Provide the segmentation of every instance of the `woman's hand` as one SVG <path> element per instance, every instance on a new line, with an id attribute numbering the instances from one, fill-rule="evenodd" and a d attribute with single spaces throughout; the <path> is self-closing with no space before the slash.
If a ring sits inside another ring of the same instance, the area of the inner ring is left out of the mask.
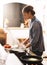
<path id="1" fill-rule="evenodd" d="M 26 39 L 21 43 L 25 44 L 28 43 L 29 39 L 28 37 L 27 39 Z"/>
<path id="2" fill-rule="evenodd" d="M 30 47 L 30 43 L 27 43 L 26 46 L 26 48 Z"/>

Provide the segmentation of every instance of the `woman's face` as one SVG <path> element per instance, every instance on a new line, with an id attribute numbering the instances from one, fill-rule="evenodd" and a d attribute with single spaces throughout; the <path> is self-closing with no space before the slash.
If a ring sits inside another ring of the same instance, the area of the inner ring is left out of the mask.
<path id="1" fill-rule="evenodd" d="M 30 14 L 25 12 L 24 11 L 23 16 L 25 21 L 30 18 Z"/>

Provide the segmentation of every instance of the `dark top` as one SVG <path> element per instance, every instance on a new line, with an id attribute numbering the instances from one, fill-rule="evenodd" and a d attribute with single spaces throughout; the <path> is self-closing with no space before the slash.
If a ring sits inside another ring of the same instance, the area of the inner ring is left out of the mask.
<path id="1" fill-rule="evenodd" d="M 43 34 L 42 30 L 42 26 L 39 20 L 35 17 L 31 20 L 30 27 L 29 37 L 31 46 L 30 45 L 30 50 L 35 51 L 43 52 L 45 50 L 44 45 Z"/>

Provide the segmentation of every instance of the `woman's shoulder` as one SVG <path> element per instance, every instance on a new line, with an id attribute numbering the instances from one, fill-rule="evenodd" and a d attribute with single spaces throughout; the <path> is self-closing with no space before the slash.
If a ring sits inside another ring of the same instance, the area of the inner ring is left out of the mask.
<path id="1" fill-rule="evenodd" d="M 33 22 L 33 27 L 38 28 L 41 26 L 42 26 L 40 21 L 39 20 L 35 20 L 34 24 Z"/>

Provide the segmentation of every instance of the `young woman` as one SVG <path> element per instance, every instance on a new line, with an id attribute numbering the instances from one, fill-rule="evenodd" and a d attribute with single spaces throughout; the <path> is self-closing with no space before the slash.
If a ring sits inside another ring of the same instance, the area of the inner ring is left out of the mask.
<path id="1" fill-rule="evenodd" d="M 42 56 L 44 49 L 45 51 L 44 45 L 43 34 L 42 30 L 42 26 L 40 22 L 35 16 L 35 11 L 34 11 L 32 6 L 25 6 L 22 10 L 23 18 L 24 16 L 24 21 L 29 20 L 27 19 L 31 19 L 30 26 L 29 37 L 30 43 L 26 44 L 26 47 L 29 47 L 30 51 L 34 52 L 36 55 L 41 56 Z"/>

